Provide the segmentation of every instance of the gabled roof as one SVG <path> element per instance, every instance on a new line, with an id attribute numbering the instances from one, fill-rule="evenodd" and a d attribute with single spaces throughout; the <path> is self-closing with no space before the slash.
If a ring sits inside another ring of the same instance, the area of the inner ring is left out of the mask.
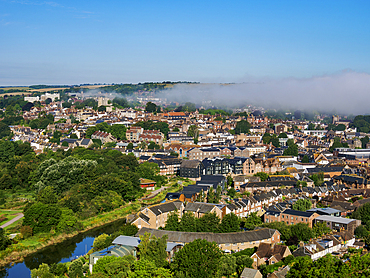
<path id="1" fill-rule="evenodd" d="M 156 215 L 160 215 L 160 214 L 177 210 L 181 207 L 182 203 L 181 201 L 175 201 L 171 202 L 168 202 L 152 206 L 147 209 L 149 209 Z"/>
<path id="2" fill-rule="evenodd" d="M 141 228 L 135 236 L 143 235 L 147 232 L 157 237 L 161 237 L 168 234 L 168 241 L 175 242 L 184 243 L 188 243 L 193 241 L 197 239 L 204 239 L 211 242 L 215 242 L 218 244 L 230 244 L 242 242 L 254 242 L 263 240 L 270 239 L 273 235 L 276 232 L 280 234 L 277 230 L 273 229 L 266 228 L 258 229 L 252 231 L 248 231 L 231 233 L 207 233 L 185 232 L 171 231 L 161 230 L 146 228 Z"/>

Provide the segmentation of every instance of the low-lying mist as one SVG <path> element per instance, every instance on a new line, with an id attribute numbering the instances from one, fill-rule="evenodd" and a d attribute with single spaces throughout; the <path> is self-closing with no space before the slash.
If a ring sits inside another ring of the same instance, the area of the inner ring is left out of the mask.
<path id="1" fill-rule="evenodd" d="M 298 79 L 299 78 L 273 79 L 265 79 L 255 80 L 243 83 L 231 84 L 180 84 L 175 86 L 166 92 L 166 97 L 169 101 L 186 102 L 191 102 L 201 105 L 206 102 L 218 107 L 241 107 L 248 104 L 259 105 L 265 108 L 276 109 L 293 109 L 327 111 L 335 111 L 346 114 L 365 114 L 370 112 L 369 106 L 370 100 L 370 75 L 366 73 L 361 73 L 350 71 L 346 71 L 337 74 Z"/>

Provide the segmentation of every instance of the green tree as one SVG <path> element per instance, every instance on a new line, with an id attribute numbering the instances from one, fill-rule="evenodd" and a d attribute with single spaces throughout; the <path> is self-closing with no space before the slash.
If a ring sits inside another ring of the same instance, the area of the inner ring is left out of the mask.
<path id="1" fill-rule="evenodd" d="M 314 235 L 314 237 L 319 237 L 323 235 L 327 234 L 331 232 L 331 229 L 325 224 L 327 223 L 321 222 L 323 223 L 318 223 L 313 226 L 312 231 Z"/>
<path id="2" fill-rule="evenodd" d="M 207 213 L 200 217 L 201 218 L 197 219 L 197 223 L 196 228 L 197 226 L 197 232 L 210 232 L 215 233 L 219 232 L 220 219 L 217 215 L 216 213 Z"/>
<path id="3" fill-rule="evenodd" d="M 270 133 L 265 133 L 262 138 L 263 143 L 265 144 L 269 144 L 271 140 L 272 137 L 271 137 Z"/>
<path id="4" fill-rule="evenodd" d="M 9 137 L 12 133 L 8 125 L 1 121 L 0 122 L 0 139 L 5 137 Z"/>
<path id="5" fill-rule="evenodd" d="M 294 225 L 291 225 L 291 232 L 292 234 L 297 236 L 299 241 L 309 241 L 309 239 L 313 238 L 313 233 L 311 229 L 307 224 L 303 223 L 298 223 Z"/>
<path id="6" fill-rule="evenodd" d="M 313 123 L 309 123 L 307 130 L 315 130 L 315 125 Z"/>
<path id="7" fill-rule="evenodd" d="M 295 144 L 290 144 L 286 150 L 284 150 L 283 155 L 286 156 L 298 156 L 298 146 Z"/>
<path id="8" fill-rule="evenodd" d="M 41 263 L 37 269 L 36 268 L 31 270 L 31 278 L 52 278 L 56 277 L 50 272 L 50 269 L 48 265 L 44 263 Z"/>
<path id="9" fill-rule="evenodd" d="M 253 263 L 253 259 L 246 255 L 242 255 L 240 256 L 236 256 L 236 269 L 238 277 L 240 277 L 245 267 L 246 268 L 251 268 Z"/>
<path id="10" fill-rule="evenodd" d="M 173 277 L 169 269 L 167 269 L 160 267 L 161 268 L 156 267 L 155 263 L 151 261 L 147 260 L 139 260 L 135 262 L 133 267 L 133 271 L 129 273 L 128 277 L 131 278 L 171 278 Z"/>
<path id="11" fill-rule="evenodd" d="M 147 260 L 151 261 L 155 263 L 156 267 L 163 267 L 168 264 L 166 260 L 167 256 L 166 248 L 167 246 L 167 235 L 166 235 L 161 238 L 157 238 L 149 233 L 146 233 L 142 236 L 140 236 L 140 243 L 138 247 L 139 251 L 139 256 L 140 260 Z"/>
<path id="12" fill-rule="evenodd" d="M 189 232 L 195 232 L 197 229 L 196 225 L 197 221 L 193 213 L 189 212 L 185 212 L 182 216 L 181 220 L 178 226 L 178 231 Z"/>
<path id="13" fill-rule="evenodd" d="M 5 232 L 3 228 L 0 228 L 0 251 L 3 250 L 5 250 L 10 244 L 11 246 L 11 241 L 8 237 L 8 236 L 5 235 Z"/>
<path id="14" fill-rule="evenodd" d="M 47 186 L 40 190 L 37 196 L 37 201 L 44 204 L 56 204 L 58 200 L 56 195 L 54 192 L 53 188 L 51 186 Z"/>
<path id="15" fill-rule="evenodd" d="M 145 109 L 146 112 L 153 113 L 157 111 L 157 105 L 149 101 L 150 102 L 147 102 Z"/>
<path id="16" fill-rule="evenodd" d="M 133 143 L 129 142 L 131 143 L 128 143 L 127 148 L 128 149 L 133 149 L 134 148 Z"/>
<path id="17" fill-rule="evenodd" d="M 368 144 L 369 142 L 369 138 L 370 137 L 366 136 L 360 139 L 362 144 L 362 148 L 365 149 L 366 149 L 367 142 Z M 1 135 L 0 137 L 1 139 Z"/>
<path id="18" fill-rule="evenodd" d="M 254 230 L 254 228 L 262 225 L 262 221 L 260 217 L 258 215 L 257 217 L 257 212 L 253 212 L 246 218 L 242 222 L 242 226 L 247 229 L 250 230 Z"/>
<path id="19" fill-rule="evenodd" d="M 361 225 L 359 226 L 355 229 L 354 234 L 357 236 L 355 237 L 361 238 L 365 238 L 369 236 L 369 232 L 364 225 Z"/>
<path id="20" fill-rule="evenodd" d="M 306 155 L 305 154 L 301 161 L 303 163 L 309 163 L 309 157 Z"/>
<path id="21" fill-rule="evenodd" d="M 227 192 L 227 195 L 231 198 L 233 199 L 235 196 L 237 192 L 236 191 L 234 188 L 230 188 Z"/>
<path id="22" fill-rule="evenodd" d="M 197 139 L 199 136 L 199 131 L 197 126 L 196 125 L 192 125 L 190 126 L 189 127 L 187 132 L 187 136 L 192 137 L 195 139 Z"/>
<path id="23" fill-rule="evenodd" d="M 49 205 L 37 202 L 32 205 L 24 212 L 24 216 L 23 225 L 32 227 L 34 233 L 36 234 L 42 232 L 50 232 L 51 228 L 56 228 L 60 220 L 62 213 L 60 209 L 54 205 Z"/>
<path id="24" fill-rule="evenodd" d="M 302 256 L 304 257 L 299 257 L 295 260 L 286 276 L 286 278 L 312 278 L 317 277 L 312 275 L 313 263 L 310 257 L 308 256 Z"/>
<path id="25" fill-rule="evenodd" d="M 320 186 L 324 181 L 324 177 L 322 172 L 318 174 L 314 174 L 308 177 L 310 178 L 310 179 L 314 181 L 315 186 Z"/>
<path id="26" fill-rule="evenodd" d="M 128 236 L 132 236 L 136 235 L 136 234 L 138 231 L 139 230 L 137 226 L 133 224 L 127 223 L 125 224 L 124 224 L 120 230 L 120 234 L 123 235 Z"/>
<path id="27" fill-rule="evenodd" d="M 288 138 L 287 134 L 283 132 L 284 133 L 280 133 L 278 137 L 279 138 Z"/>
<path id="28" fill-rule="evenodd" d="M 235 133 L 238 134 L 244 133 L 245 134 L 249 133 L 250 128 L 251 126 L 249 122 L 245 120 L 240 120 L 242 121 L 238 121 L 234 130 L 235 130 Z"/>
<path id="29" fill-rule="evenodd" d="M 186 102 L 182 107 L 182 111 L 190 112 L 194 112 L 196 110 L 196 106 L 195 104 L 190 102 Z"/>
<path id="30" fill-rule="evenodd" d="M 105 147 L 110 148 L 115 148 L 117 144 L 116 142 L 108 142 L 104 144 Z"/>
<path id="31" fill-rule="evenodd" d="M 188 243 L 181 249 L 175 254 L 174 260 L 171 264 L 171 269 L 175 272 L 182 272 L 185 276 L 190 278 L 194 277 L 195 278 L 218 277 L 221 269 L 220 262 L 222 255 L 222 251 L 215 242 L 209 242 L 205 240 L 198 239 L 194 241 L 189 243 Z"/>
<path id="32" fill-rule="evenodd" d="M 179 222 L 179 217 L 177 212 L 174 212 L 170 213 L 166 221 L 166 223 L 164 229 L 167 230 L 172 231 L 176 231 L 178 230 Z"/>
<path id="33" fill-rule="evenodd" d="M 351 218 L 357 219 L 362 221 L 362 223 L 363 225 L 364 223 L 369 231 L 370 223 L 370 203 L 365 203 L 364 205 L 360 206 L 357 210 L 352 213 Z"/>
<path id="34" fill-rule="evenodd" d="M 222 219 L 221 223 L 219 227 L 220 231 L 224 233 L 236 232 L 240 231 L 240 219 L 233 213 L 228 213 L 230 214 L 226 214 Z"/>
<path id="35" fill-rule="evenodd" d="M 221 259 L 221 274 L 224 276 L 229 277 L 235 273 L 236 271 L 236 257 L 231 255 L 224 255 Z"/>
<path id="36" fill-rule="evenodd" d="M 82 261 L 78 259 L 79 260 L 74 260 L 69 267 L 68 272 L 68 277 L 71 278 L 77 278 L 84 277 L 82 268 L 83 266 L 83 265 Z"/>
<path id="37" fill-rule="evenodd" d="M 253 175 L 259 177 L 260 177 L 261 181 L 266 181 L 268 179 L 269 175 L 267 173 L 263 172 L 259 172 Z"/>
<path id="38" fill-rule="evenodd" d="M 62 213 L 60 219 L 60 220 L 55 230 L 59 232 L 70 233 L 74 231 L 81 230 L 83 227 L 81 222 L 79 222 L 77 218 L 71 209 L 65 208 L 61 208 Z"/>
<path id="39" fill-rule="evenodd" d="M 155 150 L 156 149 L 160 149 L 160 146 L 154 142 L 152 141 L 150 141 L 148 145 L 148 149 Z"/>
<path id="40" fill-rule="evenodd" d="M 122 124 L 113 124 L 108 128 L 108 132 L 113 136 L 119 140 L 126 140 L 126 127 Z"/>
<path id="41" fill-rule="evenodd" d="M 293 205 L 293 209 L 296 210 L 302 211 L 306 211 L 311 208 L 312 204 L 310 200 L 306 199 L 300 199 L 296 201 Z"/>
<path id="42" fill-rule="evenodd" d="M 94 251 L 102 250 L 110 246 L 110 240 L 109 235 L 108 235 L 104 233 L 94 239 L 93 245 Z"/>

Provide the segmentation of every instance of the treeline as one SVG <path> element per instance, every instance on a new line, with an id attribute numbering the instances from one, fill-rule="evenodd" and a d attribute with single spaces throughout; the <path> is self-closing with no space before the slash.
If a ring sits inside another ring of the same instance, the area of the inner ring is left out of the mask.
<path id="1" fill-rule="evenodd" d="M 16 191 L 22 189 L 36 194 L 35 202 L 29 202 L 24 209 L 25 216 L 24 225 L 32 228 L 32 233 L 48 232 L 52 229 L 58 232 L 81 228 L 78 223 L 80 219 L 84 219 L 117 208 L 123 204 L 142 196 L 144 190 L 140 186 L 140 178 L 153 179 L 160 186 L 166 184 L 166 178 L 159 175 L 159 168 L 157 164 L 147 162 L 140 165 L 134 155 L 125 155 L 116 150 L 96 150 L 81 148 L 65 151 L 61 150 L 56 152 L 49 151 L 36 156 L 29 144 L 7 141 L 0 141 L 0 190 L 9 190 Z"/>

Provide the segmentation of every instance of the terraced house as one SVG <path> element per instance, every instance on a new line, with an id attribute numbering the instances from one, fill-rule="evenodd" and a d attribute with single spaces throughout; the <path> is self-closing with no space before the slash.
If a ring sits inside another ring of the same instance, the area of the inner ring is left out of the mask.
<path id="1" fill-rule="evenodd" d="M 136 225 L 139 229 L 143 227 L 157 229 L 160 227 L 164 227 L 167 220 L 169 214 L 176 211 L 179 215 L 180 219 L 184 209 L 184 204 L 180 201 L 172 201 L 160 204 L 147 207 L 140 210 L 140 212 L 135 215 L 131 215 L 127 217 L 127 222 Z"/>
<path id="2" fill-rule="evenodd" d="M 266 228 L 262 228 L 251 231 L 238 232 L 232 233 L 208 233 L 186 232 L 159 230 L 147 228 L 141 228 L 135 236 L 138 237 L 145 234 L 145 233 L 149 233 L 154 236 L 158 238 L 167 235 L 168 237 L 167 241 L 181 244 L 185 244 L 193 241 L 197 239 L 204 239 L 211 242 L 215 242 L 223 251 L 228 253 L 240 251 L 249 248 L 258 247 L 261 242 L 266 243 L 276 243 L 280 242 L 280 238 L 281 234 L 278 230 Z"/>

